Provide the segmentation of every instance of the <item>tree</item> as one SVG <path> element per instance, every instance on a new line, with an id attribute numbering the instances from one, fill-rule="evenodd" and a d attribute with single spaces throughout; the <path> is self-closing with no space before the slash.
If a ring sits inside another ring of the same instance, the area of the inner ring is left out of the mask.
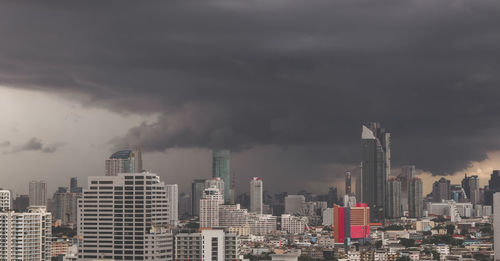
<path id="1" fill-rule="evenodd" d="M 382 242 L 383 241 L 379 240 L 375 242 L 375 246 L 378 250 L 379 249 L 382 247 Z"/>
<path id="2" fill-rule="evenodd" d="M 451 224 L 450 224 L 446 226 L 447 233 L 448 235 L 452 235 L 454 234 L 455 226 Z"/>
<path id="3" fill-rule="evenodd" d="M 432 253 L 433 260 L 440 260 L 440 254 L 436 251 L 434 250 L 430 253 Z"/>

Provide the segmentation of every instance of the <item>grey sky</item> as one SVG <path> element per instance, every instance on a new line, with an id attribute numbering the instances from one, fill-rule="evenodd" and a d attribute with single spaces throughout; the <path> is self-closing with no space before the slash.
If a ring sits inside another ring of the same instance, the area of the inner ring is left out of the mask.
<path id="1" fill-rule="evenodd" d="M 2 128 L 18 130 L 0 137 L 0 147 L 13 162 L 30 160 L 42 177 L 55 167 L 64 169 L 57 177 L 69 176 L 73 169 L 78 175 L 99 172 L 104 158 L 114 147 L 142 143 L 153 170 L 170 172 L 172 179 L 185 185 L 193 176 L 210 175 L 209 148 L 230 148 L 235 151 L 234 170 L 241 175 L 243 186 L 249 176 L 263 176 L 276 187 L 297 189 L 301 183 L 315 188 L 312 178 L 327 184 L 359 161 L 360 123 L 380 120 L 393 134 L 393 161 L 395 166 L 410 163 L 425 171 L 438 175 L 450 174 L 469 168 L 473 162 L 486 160 L 488 152 L 499 150 L 499 110 L 500 2 L 491 0 L 467 1 L 446 0 L 382 1 L 279 1 L 154 1 L 145 3 L 129 2 L 87 1 L 78 3 L 65 1 L 0 3 L 0 85 L 19 90 L 33 90 L 23 95 L 43 95 L 49 102 L 44 107 L 71 108 L 86 116 L 52 114 L 28 130 L 3 121 Z M 80 156 L 91 154 L 80 167 L 69 159 L 72 149 L 81 151 Z M 64 135 L 47 132 L 46 138 L 38 134 L 48 128 L 63 128 Z M 16 94 L 22 107 L 41 106 L 23 101 L 22 91 Z M 35 175 L 29 167 L 22 176 Z M 79 126 L 70 137 L 71 126 Z M 25 121 L 41 121 L 28 116 Z M 17 112 L 7 112 L 18 118 Z"/>

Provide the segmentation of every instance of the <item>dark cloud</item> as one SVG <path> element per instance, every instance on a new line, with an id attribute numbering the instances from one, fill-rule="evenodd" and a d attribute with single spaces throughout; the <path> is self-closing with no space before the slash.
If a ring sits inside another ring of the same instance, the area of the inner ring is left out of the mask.
<path id="1" fill-rule="evenodd" d="M 58 148 L 60 148 L 63 144 L 60 143 L 58 144 L 49 145 L 49 146 L 43 144 L 43 142 L 39 139 L 34 137 L 29 140 L 24 144 L 17 147 L 12 150 L 11 153 L 14 153 L 26 151 L 38 151 L 44 153 L 52 153 L 56 152 Z"/>
<path id="2" fill-rule="evenodd" d="M 159 114 L 157 122 L 143 124 L 129 130 L 128 134 L 112 141 L 118 145 L 142 143 L 145 150 L 162 151 L 168 148 L 212 148 L 223 147 L 240 150 L 267 145 L 301 150 L 299 159 L 311 159 L 322 164 L 334 162 L 352 164 L 359 162 L 360 123 L 374 120 L 382 122 L 393 134 L 393 158 L 395 165 L 409 163 L 437 174 L 451 173 L 469 166 L 470 162 L 486 159 L 486 152 L 499 149 L 500 71 L 500 2 L 492 0 L 464 1 L 449 0 L 379 1 L 162 1 L 145 3 L 93 1 L 79 2 L 5 2 L 0 4 L 0 84 L 49 91 L 80 100 L 88 106 L 97 106 L 123 113 Z"/>

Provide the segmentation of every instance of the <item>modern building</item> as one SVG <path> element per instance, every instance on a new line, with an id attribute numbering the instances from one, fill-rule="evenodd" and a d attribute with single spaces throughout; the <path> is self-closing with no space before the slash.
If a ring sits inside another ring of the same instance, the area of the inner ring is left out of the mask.
<path id="1" fill-rule="evenodd" d="M 219 222 L 218 226 L 223 227 L 229 228 L 234 227 L 243 227 L 248 225 L 248 213 L 247 209 L 240 208 L 240 204 L 223 204 L 219 206 Z"/>
<path id="2" fill-rule="evenodd" d="M 398 177 L 401 183 L 401 199 L 402 211 L 408 211 L 408 194 L 410 182 L 415 175 L 415 166 L 413 165 L 406 165 L 401 168 L 401 173 Z"/>
<path id="3" fill-rule="evenodd" d="M 45 181 L 31 181 L 29 184 L 29 205 L 32 206 L 47 206 L 47 185 Z"/>
<path id="4" fill-rule="evenodd" d="M 173 238 L 172 233 L 164 228 L 170 223 L 168 198 L 166 192 L 166 187 L 157 174 L 144 172 L 140 173 L 120 173 L 115 176 L 93 176 L 88 178 L 88 189 L 84 189 L 82 196 L 79 200 L 78 225 L 78 234 L 80 238 L 78 259 L 83 261 L 100 259 L 123 260 L 171 260 L 173 256 Z"/>
<path id="5" fill-rule="evenodd" d="M 220 229 L 215 230 L 209 229 L 204 229 L 197 233 L 180 233 L 175 236 L 175 261 L 188 261 L 192 260 L 211 261 L 239 260 L 239 247 L 240 243 L 239 236 L 231 233 L 227 233 Z"/>
<path id="6" fill-rule="evenodd" d="M 462 181 L 462 187 L 464 190 L 468 200 L 474 205 L 482 203 L 480 201 L 480 192 L 479 194 L 480 188 L 479 183 L 479 179 L 477 175 L 469 176 L 468 177 L 466 173 L 465 176 L 463 180 Z"/>
<path id="7" fill-rule="evenodd" d="M 78 219 L 77 213 L 78 211 L 78 198 L 80 197 L 80 193 L 76 193 L 68 192 L 66 187 L 59 187 L 57 191 L 54 194 L 52 199 L 53 205 L 53 212 L 52 212 L 54 220 L 59 220 L 62 226 L 76 227 Z"/>
<path id="8" fill-rule="evenodd" d="M 0 229 L 1 233 L 0 240 L 0 260 L 12 260 L 35 261 L 51 261 L 51 253 L 52 223 L 51 214 L 46 211 L 45 207 L 34 207 L 29 208 L 28 212 L 21 213 L 12 211 L 6 211 L 0 212 Z"/>
<path id="9" fill-rule="evenodd" d="M 423 187 L 422 180 L 419 178 L 412 178 L 409 185 L 408 192 L 408 211 L 409 217 L 415 218 L 419 218 L 423 216 Z"/>
<path id="10" fill-rule="evenodd" d="M 179 215 L 181 218 L 184 217 L 188 217 L 192 215 L 192 202 L 191 195 L 187 193 L 181 192 L 179 198 Z"/>
<path id="11" fill-rule="evenodd" d="M 260 214 L 264 213 L 263 212 L 263 182 L 261 178 L 259 177 L 253 177 L 250 182 L 250 212 Z"/>
<path id="12" fill-rule="evenodd" d="M 218 188 L 212 187 L 204 189 L 202 197 L 200 200 L 200 228 L 213 228 L 219 226 L 219 206 L 224 203 L 224 199 L 220 192 Z"/>
<path id="13" fill-rule="evenodd" d="M 362 126 L 362 192 L 361 201 L 367 203 L 370 207 L 372 219 L 377 222 L 383 221 L 385 216 L 384 212 L 386 201 L 386 187 L 387 177 L 390 176 L 390 133 L 383 128 L 381 128 L 379 123 L 371 123 L 367 126 Z"/>
<path id="14" fill-rule="evenodd" d="M 291 215 L 289 214 L 282 214 L 281 217 L 281 230 L 286 232 L 290 234 L 303 234 L 305 230 L 308 223 L 307 217 Z"/>
<path id="15" fill-rule="evenodd" d="M 493 194 L 493 210 L 494 212 L 493 217 L 494 243 L 494 259 L 495 261 L 500 260 L 500 192 L 497 192 Z"/>
<path id="16" fill-rule="evenodd" d="M 442 200 L 446 200 L 450 199 L 450 191 L 451 187 L 450 180 L 449 180 L 445 178 L 441 178 L 441 179 L 433 183 L 432 196 L 432 201 L 435 202 L 441 202 Z"/>
<path id="17" fill-rule="evenodd" d="M 467 195 L 462 185 L 458 184 L 450 184 L 449 191 L 449 199 L 453 200 L 458 203 L 462 203 L 469 202 L 468 196 Z"/>
<path id="18" fill-rule="evenodd" d="M 352 191 L 351 186 L 351 173 L 350 171 L 346 171 L 345 174 L 345 194 L 347 195 L 351 195 Z"/>
<path id="19" fill-rule="evenodd" d="M 26 212 L 29 206 L 29 195 L 18 195 L 13 201 L 12 209 L 17 211 L 18 212 Z"/>
<path id="20" fill-rule="evenodd" d="M 224 203 L 232 203 L 235 201 L 231 197 L 231 184 L 230 167 L 230 163 L 231 155 L 229 150 L 213 150 L 212 160 L 213 177 L 221 177 L 224 182 L 224 192 L 222 193 L 224 196 Z"/>
<path id="21" fill-rule="evenodd" d="M 205 181 L 205 187 L 203 188 L 208 188 L 213 187 L 217 188 L 222 196 L 224 197 L 225 188 L 225 184 L 223 179 L 219 177 L 213 177 L 213 178 L 206 180 Z"/>
<path id="22" fill-rule="evenodd" d="M 402 216 L 401 205 L 401 183 L 398 178 L 393 177 L 388 180 L 387 185 L 387 194 L 386 213 L 386 217 L 392 219 L 396 218 L 400 218 Z"/>
<path id="23" fill-rule="evenodd" d="M 77 177 L 72 177 L 70 180 L 70 192 L 73 193 L 81 193 L 83 188 L 78 186 L 78 181 Z"/>
<path id="24" fill-rule="evenodd" d="M 339 200 L 338 195 L 337 188 L 335 187 L 330 187 L 328 191 L 327 200 L 327 206 L 330 208 L 332 208 L 334 204 L 337 204 Z"/>
<path id="25" fill-rule="evenodd" d="M 179 200 L 178 185 L 176 184 L 168 184 L 164 187 L 166 187 L 167 199 L 168 199 L 169 207 L 169 214 L 170 224 L 174 225 L 174 226 L 178 224 L 179 218 Z"/>
<path id="26" fill-rule="evenodd" d="M 370 212 L 368 204 L 359 203 L 352 207 L 341 207 L 337 205 L 334 205 L 334 220 L 333 224 L 334 228 L 334 237 L 335 243 L 343 243 L 350 244 L 351 239 L 364 240 L 368 239 L 370 234 Z"/>
<path id="27" fill-rule="evenodd" d="M 493 171 L 488 182 L 488 184 L 487 188 L 484 193 L 484 204 L 492 206 L 493 204 L 493 194 L 497 192 L 500 192 L 500 170 L 493 170 Z"/>
<path id="28" fill-rule="evenodd" d="M 288 214 L 300 214 L 304 211 L 305 203 L 305 199 L 304 195 L 289 195 L 285 197 L 285 213 Z"/>
<path id="29" fill-rule="evenodd" d="M 191 212 L 193 216 L 199 216 L 200 214 L 200 199 L 202 198 L 203 192 L 206 187 L 205 186 L 205 180 L 201 179 L 196 179 L 192 181 L 191 190 L 191 198 L 192 202 L 191 207 L 192 205 L 192 210 Z"/>
<path id="30" fill-rule="evenodd" d="M 269 234 L 277 230 L 277 217 L 269 214 L 261 214 L 249 213 L 248 217 L 249 233 L 252 235 L 264 235 Z"/>
<path id="31" fill-rule="evenodd" d="M 105 161 L 105 176 L 115 176 L 119 173 L 138 173 L 142 172 L 143 168 L 142 163 L 142 154 L 141 149 L 139 146 L 138 148 L 121 150 L 114 153 Z"/>
<path id="32" fill-rule="evenodd" d="M 4 211 L 12 209 L 11 208 L 11 192 L 8 190 L 0 190 L 0 211 Z"/>

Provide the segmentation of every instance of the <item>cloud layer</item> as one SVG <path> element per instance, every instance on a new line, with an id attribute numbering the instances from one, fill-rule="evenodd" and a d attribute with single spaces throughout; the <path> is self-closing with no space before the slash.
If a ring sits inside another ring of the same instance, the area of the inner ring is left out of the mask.
<path id="1" fill-rule="evenodd" d="M 88 106 L 101 107 L 123 113 L 158 114 L 157 122 L 143 124 L 130 129 L 127 135 L 112 140 L 117 146 L 140 143 L 148 151 L 162 151 L 169 148 L 228 148 L 242 150 L 258 146 L 298 147 L 302 159 L 313 159 L 321 164 L 336 163 L 356 164 L 359 160 L 360 123 L 380 120 L 393 134 L 393 159 L 396 165 L 411 163 L 436 174 L 448 174 L 468 167 L 472 161 L 485 160 L 487 151 L 500 150 L 499 134 L 500 56 L 500 2 L 491 0 L 465 1 L 448 0 L 380 1 L 282 1 L 216 1 L 120 2 L 119 6 L 106 1 L 78 3 L 57 2 L 57 4 L 8 2 L 0 4 L 0 84 L 48 91 L 79 100 Z M 46 149 L 35 141 L 27 147 Z"/>

